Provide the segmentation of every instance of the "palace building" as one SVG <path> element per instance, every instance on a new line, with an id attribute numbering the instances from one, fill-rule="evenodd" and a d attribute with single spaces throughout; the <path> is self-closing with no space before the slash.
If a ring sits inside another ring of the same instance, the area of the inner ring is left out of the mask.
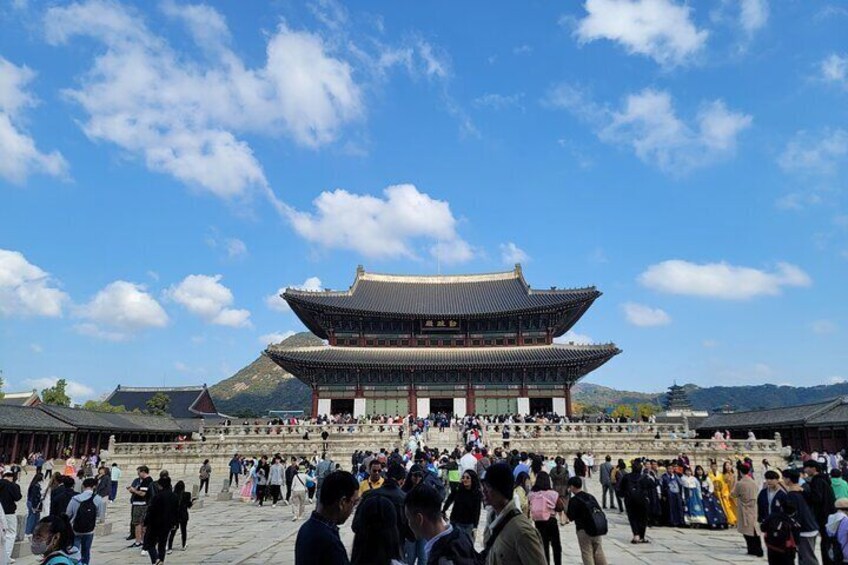
<path id="1" fill-rule="evenodd" d="M 312 388 L 312 414 L 350 413 L 354 415 L 451 413 L 456 414 L 550 413 L 571 415 L 571 385 L 621 352 L 614 344 L 592 345 L 561 344 L 554 341 L 571 329 L 601 294 L 595 287 L 572 289 L 531 289 L 525 280 L 519 264 L 514 270 L 502 273 L 463 275 L 407 276 L 368 273 L 360 265 L 352 285 L 347 291 L 310 291 L 287 289 L 282 295 L 294 312 L 313 333 L 327 341 L 329 345 L 288 348 L 272 346 L 265 352 L 271 359 Z"/>

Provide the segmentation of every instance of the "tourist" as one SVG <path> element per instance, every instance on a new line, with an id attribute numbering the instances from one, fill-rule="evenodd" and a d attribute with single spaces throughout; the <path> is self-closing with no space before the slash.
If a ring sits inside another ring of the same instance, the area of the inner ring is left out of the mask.
<path id="1" fill-rule="evenodd" d="M 780 483 L 780 474 L 772 470 L 768 470 L 764 474 L 766 486 L 760 490 L 757 501 L 757 517 L 758 523 L 762 524 L 771 514 L 782 509 L 788 499 L 787 494 Z"/>
<path id="2" fill-rule="evenodd" d="M 259 506 L 263 506 L 266 495 L 268 481 L 267 476 L 267 472 L 264 465 L 260 462 L 257 466 L 255 473 L 255 480 L 256 488 L 255 495 L 256 501 Z"/>
<path id="3" fill-rule="evenodd" d="M 384 481 L 384 480 L 381 474 L 382 468 L 382 464 L 377 458 L 370 460 L 368 467 L 369 474 L 367 478 L 361 482 L 359 488 L 360 496 L 370 490 L 377 489 L 381 487 Z"/>
<path id="4" fill-rule="evenodd" d="M 465 446 L 465 454 L 460 458 L 459 463 L 459 470 L 461 474 L 468 470 L 472 470 L 476 472 L 477 463 L 478 461 L 473 452 L 472 446 L 470 443 Z"/>
<path id="5" fill-rule="evenodd" d="M 531 486 L 529 473 L 522 471 L 515 476 L 515 480 L 513 490 L 513 499 L 517 508 L 526 516 L 530 517 L 530 510 L 527 498 L 527 495 Z"/>
<path id="6" fill-rule="evenodd" d="M 122 471 L 119 467 L 117 463 L 112 463 L 110 472 L 111 485 L 109 499 L 111 503 L 116 499 L 119 482 L 122 476 Z"/>
<path id="7" fill-rule="evenodd" d="M 45 461 L 43 467 L 44 475 L 46 479 L 50 480 L 52 477 L 55 465 L 53 457 L 48 457 Z"/>
<path id="8" fill-rule="evenodd" d="M 208 493 L 210 479 L 212 471 L 212 467 L 209 459 L 205 459 L 199 470 L 199 479 L 200 483 L 198 492 L 203 491 L 207 497 Z"/>
<path id="9" fill-rule="evenodd" d="M 362 503 L 373 497 L 381 497 L 387 499 L 392 505 L 398 518 L 397 522 L 398 538 L 403 546 L 407 540 L 414 542 L 415 539 L 407 525 L 404 513 L 404 502 L 406 494 L 402 489 L 407 474 L 401 464 L 391 462 L 387 470 L 387 475 L 382 487 L 368 491 L 362 496 L 352 523 L 352 531 L 357 534 L 366 527 L 363 523 L 364 517 L 361 511 Z M 414 560 L 407 559 L 407 563 Z M 416 553 L 412 552 L 413 559 Z"/>
<path id="10" fill-rule="evenodd" d="M 308 489 L 307 484 L 311 478 L 306 474 L 302 468 L 298 468 L 298 470 L 293 477 L 291 491 L 292 521 L 297 521 L 302 517 L 304 508 L 306 502 Z"/>
<path id="11" fill-rule="evenodd" d="M 25 528 L 25 535 L 29 538 L 33 533 L 36 525 L 40 519 L 43 508 L 43 498 L 41 490 L 41 483 L 43 479 L 41 472 L 36 472 L 28 488 L 26 504 L 27 512 L 27 516 Z"/>
<path id="12" fill-rule="evenodd" d="M 181 549 L 185 551 L 187 543 L 187 525 L 189 518 L 189 510 L 193 505 L 194 500 L 190 493 L 186 492 L 184 481 L 178 481 L 174 486 L 173 492 L 178 501 L 177 514 L 177 526 L 171 529 L 168 539 L 167 549 L 167 553 L 171 554 L 173 550 L 173 543 L 177 530 L 180 529 L 181 539 Z"/>
<path id="13" fill-rule="evenodd" d="M 713 482 L 705 473 L 704 468 L 700 465 L 695 466 L 695 476 L 699 481 L 701 488 L 701 492 L 705 515 L 709 528 L 727 528 L 728 525 L 726 516 L 720 502 L 716 499 Z"/>
<path id="14" fill-rule="evenodd" d="M 631 544 L 649 543 L 645 536 L 648 521 L 649 501 L 646 491 L 646 485 L 642 473 L 642 464 L 640 460 L 634 459 L 631 464 L 631 472 L 625 475 L 621 481 L 621 489 L 624 497 L 627 514 L 632 533 Z"/>
<path id="15" fill-rule="evenodd" d="M 449 563 L 455 565 L 477 565 L 478 557 L 471 537 L 462 529 L 451 523 L 446 523 L 440 510 L 441 497 L 436 490 L 427 485 L 422 485 L 412 490 L 406 497 L 404 513 L 410 528 L 416 538 L 425 542 L 425 549 L 427 556 L 427 563 L 437 565 Z M 407 556 L 407 564 L 413 563 Z M 423 561 L 418 565 L 424 565 Z"/>
<path id="16" fill-rule="evenodd" d="M 691 527 L 702 525 L 706 525 L 707 521 L 703 505 L 700 481 L 694 477 L 691 467 L 686 467 L 684 471 L 684 475 L 681 479 L 685 503 L 685 524 Z"/>
<path id="17" fill-rule="evenodd" d="M 179 500 L 172 489 L 170 477 L 166 476 L 160 478 L 157 482 L 158 488 L 156 494 L 150 500 L 144 520 L 146 530 L 145 539 L 145 548 L 149 553 L 151 564 L 159 565 L 165 562 L 168 541 L 171 530 L 178 524 Z"/>
<path id="18" fill-rule="evenodd" d="M 572 495 L 567 512 L 569 520 L 574 522 L 583 565 L 606 565 L 607 563 L 602 545 L 602 534 L 596 531 L 596 525 L 592 513 L 598 511 L 599 505 L 594 496 L 582 490 L 583 482 L 580 477 L 569 478 L 568 484 Z"/>
<path id="19" fill-rule="evenodd" d="M 359 500 L 359 486 L 352 474 L 345 471 L 337 471 L 328 475 L 323 484 L 316 508 L 306 522 L 300 527 L 296 537 L 295 552 L 295 565 L 349 565 L 350 562 L 339 534 L 339 526 L 347 520 Z"/>
<path id="20" fill-rule="evenodd" d="M 564 525 L 568 520 L 565 512 L 570 494 L 567 482 L 569 477 L 568 470 L 564 465 L 564 458 L 557 456 L 555 459 L 555 465 L 549 472 L 553 488 L 558 494 L 562 502 L 561 507 L 563 510 L 557 512 L 560 525 Z"/>
<path id="21" fill-rule="evenodd" d="M 254 461 L 251 460 L 246 462 L 246 472 L 247 478 L 239 491 L 239 496 L 245 501 L 251 501 L 254 497 L 254 491 L 256 480 L 256 466 Z"/>
<path id="22" fill-rule="evenodd" d="M 134 548 L 143 546 L 144 540 L 145 517 L 148 509 L 148 503 L 152 495 L 151 488 L 153 480 L 149 475 L 149 467 L 141 465 L 137 469 L 137 482 L 134 481 L 133 485 L 126 487 L 131 496 L 130 500 L 131 506 L 131 526 L 135 532 L 135 542 L 129 547 Z M 143 547 L 142 552 L 147 550 Z"/>
<path id="23" fill-rule="evenodd" d="M 832 539 L 832 543 L 839 546 L 844 560 L 844 556 L 848 556 L 848 518 L 848 498 L 843 497 L 836 500 L 835 505 L 835 512 L 830 518 L 828 522 L 828 534 Z"/>
<path id="24" fill-rule="evenodd" d="M 573 467 L 574 473 L 576 477 L 586 478 L 587 473 L 587 469 L 586 464 L 582 455 L 579 451 L 574 458 Z"/>
<path id="25" fill-rule="evenodd" d="M 97 469 L 97 485 L 95 489 L 95 495 L 101 499 L 103 511 L 100 515 L 100 521 L 105 523 L 107 505 L 112 489 L 111 475 L 106 467 L 102 466 Z"/>
<path id="26" fill-rule="evenodd" d="M 455 528 L 465 531 L 473 541 L 475 537 L 475 531 L 480 519 L 482 500 L 482 492 L 479 477 L 474 470 L 468 469 L 462 473 L 460 488 L 456 492 L 451 492 L 444 504 L 441 512 L 445 513 L 453 506 L 450 516 L 450 524 Z"/>
<path id="27" fill-rule="evenodd" d="M 105 505 L 102 499 L 94 492 L 98 482 L 96 478 L 85 478 L 82 485 L 82 492 L 71 499 L 67 509 L 67 515 L 72 527 L 74 535 L 74 545 L 81 553 L 80 563 L 84 565 L 90 565 L 91 552 L 97 520 L 105 512 Z"/>
<path id="28" fill-rule="evenodd" d="M 737 504 L 737 531 L 742 534 L 746 542 L 747 554 L 760 557 L 764 555 L 758 529 L 757 518 L 757 499 L 759 492 L 756 484 L 750 475 L 750 467 L 746 464 L 742 464 L 740 468 L 741 476 L 731 495 Z"/>
<path id="29" fill-rule="evenodd" d="M 842 477 L 842 471 L 838 468 L 832 468 L 830 472 L 830 481 L 835 500 L 842 498 L 848 498 L 848 483 Z"/>
<path id="30" fill-rule="evenodd" d="M 611 474 L 611 482 L 613 490 L 615 494 L 618 509 L 621 514 L 624 510 L 623 505 L 623 493 L 621 489 L 621 482 L 626 474 L 626 464 L 623 459 L 619 459 Z"/>
<path id="31" fill-rule="evenodd" d="M 5 527 L 5 545 L 6 557 L 9 562 L 12 562 L 11 556 L 17 532 L 17 519 L 16 515 L 17 507 L 17 502 L 22 499 L 21 489 L 18 484 L 14 482 L 14 473 L 11 471 L 4 471 L 0 482 L 0 506 L 4 515 Z"/>
<path id="32" fill-rule="evenodd" d="M 281 497 L 281 488 L 283 483 L 285 471 L 280 458 L 275 456 L 270 467 L 268 480 L 270 493 L 272 500 L 272 507 L 276 507 L 277 503 Z"/>
<path id="33" fill-rule="evenodd" d="M 714 461 L 711 465 L 711 472 L 710 477 L 713 482 L 716 496 L 724 511 L 730 527 L 735 527 L 737 522 L 736 513 L 736 506 L 731 497 L 736 481 L 735 474 L 729 461 L 724 461 L 722 468 L 721 473 L 716 473 L 717 464 Z"/>
<path id="34" fill-rule="evenodd" d="M 507 463 L 498 463 L 491 465 L 482 481 L 483 487 L 484 503 L 492 508 L 493 514 L 488 522 L 485 538 L 486 565 L 512 565 L 516 564 L 537 565 L 546 562 L 540 536 L 532 521 L 517 508 L 513 499 L 514 482 L 512 472 Z"/>
<path id="35" fill-rule="evenodd" d="M 228 465 L 229 469 L 229 475 L 228 488 L 232 486 L 234 480 L 237 488 L 238 488 L 239 484 L 239 476 L 242 471 L 242 463 L 239 457 L 239 453 L 235 453 L 233 457 L 230 461 Z"/>
<path id="36" fill-rule="evenodd" d="M 766 555 L 769 565 L 794 565 L 798 547 L 797 537 L 800 526 L 796 520 L 796 510 L 790 501 L 786 500 L 780 506 L 776 506 L 774 511 L 770 513 L 760 525 L 766 548 Z"/>
<path id="37" fill-rule="evenodd" d="M 355 531 L 351 554 L 351 565 L 401 565 L 402 551 L 401 543 L 398 532 L 398 516 L 393 503 L 388 498 L 380 496 L 371 496 L 362 498 L 357 509 L 357 515 L 362 516 L 359 526 Z"/>
<path id="38" fill-rule="evenodd" d="M 799 565 L 819 565 L 815 554 L 816 538 L 820 532 L 814 516 L 807 502 L 807 494 L 800 484 L 800 472 L 791 468 L 783 471 L 782 475 L 787 494 L 787 500 L 786 504 L 790 505 L 795 509 L 794 518 L 799 525 L 799 533 L 796 537 Z"/>
<path id="39" fill-rule="evenodd" d="M 66 515 L 59 516 L 49 516 L 42 519 L 37 524 L 30 542 L 30 549 L 34 555 L 40 556 L 40 565 L 72 565 L 77 563 L 80 556 L 79 552 L 73 544 L 74 536 L 72 528 Z"/>
<path id="40" fill-rule="evenodd" d="M 62 475 L 54 474 L 54 477 L 57 481 L 57 485 L 51 489 L 50 508 L 49 515 L 54 517 L 64 515 L 70 501 L 77 493 L 73 490 L 74 478 Z"/>
<path id="41" fill-rule="evenodd" d="M 599 480 L 602 487 L 602 508 L 607 509 L 607 497 L 609 497 L 610 508 L 614 507 L 612 483 L 611 478 L 613 468 L 613 464 L 611 462 L 611 456 L 607 455 L 604 462 L 599 466 Z"/>
<path id="42" fill-rule="evenodd" d="M 6 550 L 6 526 L 5 515 L 0 507 L 0 565 L 8 565 L 9 563 Z M 0 457 L 0 461 L 2 461 L 4 457 Z M 2 463 L 0 463 L 0 467 L 2 467 Z"/>
<path id="43" fill-rule="evenodd" d="M 298 468 L 297 461 L 296 457 L 291 457 L 290 463 L 285 472 L 286 490 L 285 504 L 287 505 L 290 503 L 292 490 L 292 483 L 295 476 L 298 472 Z"/>
<path id="44" fill-rule="evenodd" d="M 830 484 L 829 476 L 821 472 L 821 464 L 813 460 L 805 461 L 803 467 L 806 477 L 806 486 L 808 487 L 807 498 L 810 508 L 816 521 L 821 539 L 822 565 L 828 565 L 832 562 L 827 556 L 830 540 L 826 533 L 827 518 L 834 512 L 835 500 L 833 490 Z"/>
<path id="45" fill-rule="evenodd" d="M 664 513 L 667 517 L 666 524 L 672 527 L 681 527 L 685 525 L 684 490 L 683 484 L 680 477 L 677 473 L 677 467 L 676 462 L 672 462 L 661 476 L 661 487 L 663 506 L 667 509 Z"/>
<path id="46" fill-rule="evenodd" d="M 558 493 L 553 489 L 548 473 L 541 472 L 537 476 L 534 484 L 527 498 L 530 511 L 530 516 L 539 532 L 542 540 L 547 563 L 550 564 L 550 549 L 553 548 L 554 561 L 555 565 L 561 565 L 562 561 L 561 556 L 562 550 L 559 530 L 555 513 L 564 509 Z"/>

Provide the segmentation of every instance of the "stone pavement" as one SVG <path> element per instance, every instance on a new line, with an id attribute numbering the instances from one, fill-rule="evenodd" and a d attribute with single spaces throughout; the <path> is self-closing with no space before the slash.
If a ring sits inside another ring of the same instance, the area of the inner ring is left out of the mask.
<path id="1" fill-rule="evenodd" d="M 294 548 L 297 530 L 302 522 L 292 522 L 291 508 L 281 505 L 274 509 L 268 505 L 262 508 L 237 500 L 219 502 L 215 500 L 219 487 L 210 489 L 210 497 L 203 497 L 203 508 L 192 511 L 188 527 L 188 546 L 185 552 L 176 549 L 172 555 L 167 556 L 166 563 L 183 564 L 263 564 L 285 565 L 294 563 Z M 735 530 L 719 531 L 661 528 L 649 529 L 648 534 L 651 544 L 630 545 L 630 530 L 625 516 L 614 511 L 609 513 L 610 532 L 604 539 L 604 548 L 609 564 L 616 565 L 668 563 L 700 565 L 723 563 L 765 563 L 765 559 L 746 557 L 744 540 Z M 108 520 L 114 526 L 111 535 L 94 538 L 92 564 L 144 565 L 151 561 L 137 549 L 128 549 L 129 542 L 124 539 L 128 534 L 129 505 L 126 491 L 120 488 L 119 499 L 109 508 Z M 573 525 L 560 527 L 563 546 L 563 564 L 580 564 L 579 550 Z M 343 540 L 349 549 L 352 544 L 353 536 L 348 523 L 342 527 Z M 18 565 L 34 565 L 39 561 L 32 555 L 16 560 Z M 595 480 L 590 480 L 590 491 L 594 494 L 599 488 Z M 478 548 L 482 548 L 482 524 L 478 531 Z M 311 504 L 305 507 L 305 518 L 315 508 Z M 179 546 L 179 532 L 174 545 Z"/>

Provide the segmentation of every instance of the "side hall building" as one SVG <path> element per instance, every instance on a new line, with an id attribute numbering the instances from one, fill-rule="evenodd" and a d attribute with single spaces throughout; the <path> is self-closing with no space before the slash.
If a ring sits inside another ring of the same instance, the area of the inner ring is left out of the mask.
<path id="1" fill-rule="evenodd" d="M 571 385 L 621 352 L 614 344 L 591 345 L 559 344 L 554 341 L 571 329 L 602 293 L 593 287 L 570 289 L 533 289 L 526 283 L 519 264 L 511 271 L 491 274 L 411 276 L 368 273 L 360 266 L 351 287 L 345 291 L 310 291 L 287 289 L 282 295 L 294 312 L 313 333 L 328 341 L 328 345 L 296 348 L 268 347 L 266 355 L 312 388 L 312 414 L 350 413 L 354 415 L 450 413 L 454 414 L 551 413 L 571 415 Z"/>

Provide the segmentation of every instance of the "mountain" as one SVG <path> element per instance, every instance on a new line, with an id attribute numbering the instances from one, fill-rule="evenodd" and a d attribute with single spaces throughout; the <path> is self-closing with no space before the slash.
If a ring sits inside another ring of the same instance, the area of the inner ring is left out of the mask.
<path id="1" fill-rule="evenodd" d="M 264 355 L 260 355 L 257 359 L 231 377 L 214 385 L 210 389 L 219 411 L 230 415 L 258 416 L 267 414 L 269 410 L 310 410 L 311 394 L 309 387 L 285 371 Z M 848 382 L 810 387 L 777 386 L 772 384 L 737 386 L 724 386 L 702 387 L 692 384 L 683 385 L 695 410 L 713 411 L 729 408 L 737 411 L 787 406 L 817 402 L 840 396 L 848 396 Z M 578 403 L 608 408 L 621 404 L 662 404 L 666 392 L 641 392 L 620 390 L 580 381 L 573 387 L 573 400 Z M 282 341 L 279 345 L 285 347 L 313 346 L 324 344 L 322 340 L 310 332 L 301 332 Z"/>
<path id="2" fill-rule="evenodd" d="M 255 360 L 232 376 L 210 387 L 210 391 L 220 412 L 231 415 L 248 416 L 266 415 L 269 410 L 309 410 L 311 402 L 311 392 L 308 386 L 287 372 L 262 353 Z M 322 345 L 324 341 L 309 332 L 301 332 L 289 337 L 278 344 L 284 347 L 296 347 Z"/>

